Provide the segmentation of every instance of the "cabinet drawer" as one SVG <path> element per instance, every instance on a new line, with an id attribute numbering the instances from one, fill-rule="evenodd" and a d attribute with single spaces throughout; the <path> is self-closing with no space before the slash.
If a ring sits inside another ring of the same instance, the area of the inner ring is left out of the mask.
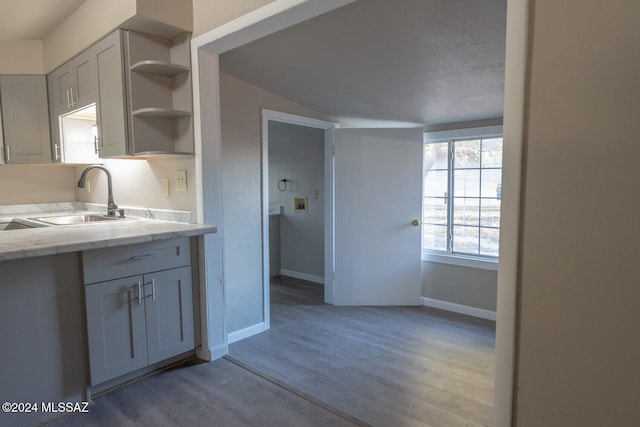
<path id="1" fill-rule="evenodd" d="M 84 284 L 88 284 L 157 271 L 190 265 L 189 237 L 175 239 L 163 240 L 147 243 L 84 251 L 83 256 Z"/>

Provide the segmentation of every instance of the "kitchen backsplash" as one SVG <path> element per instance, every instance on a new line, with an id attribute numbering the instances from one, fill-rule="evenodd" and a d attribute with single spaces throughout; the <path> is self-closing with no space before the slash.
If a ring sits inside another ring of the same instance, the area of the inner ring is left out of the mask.
<path id="1" fill-rule="evenodd" d="M 61 202 L 59 203 L 25 204 L 15 205 L 0 205 L 0 216 L 3 216 L 28 213 L 44 213 L 74 211 L 86 211 L 106 213 L 106 205 L 80 202 Z M 187 211 L 179 211 L 118 206 L 125 210 L 125 216 L 130 216 L 142 218 L 185 223 L 196 223 L 195 215 L 191 212 Z"/>

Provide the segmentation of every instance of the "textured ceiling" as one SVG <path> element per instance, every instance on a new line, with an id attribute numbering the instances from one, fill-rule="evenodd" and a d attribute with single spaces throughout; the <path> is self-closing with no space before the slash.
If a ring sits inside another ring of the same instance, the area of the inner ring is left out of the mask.
<path id="1" fill-rule="evenodd" d="M 361 0 L 225 53 L 221 57 L 221 71 L 322 112 L 361 125 L 372 121 L 427 125 L 470 121 L 502 117 L 503 111 L 504 64 L 506 21 L 506 0 Z"/>
<path id="2" fill-rule="evenodd" d="M 0 41 L 31 40 L 42 40 L 53 29 L 83 3 L 86 0 L 0 0 Z"/>

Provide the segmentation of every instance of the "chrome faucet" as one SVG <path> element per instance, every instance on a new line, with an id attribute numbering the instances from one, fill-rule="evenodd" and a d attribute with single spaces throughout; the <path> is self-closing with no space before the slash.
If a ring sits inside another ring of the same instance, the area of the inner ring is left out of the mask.
<path id="1" fill-rule="evenodd" d="M 106 173 L 107 177 L 108 192 L 107 215 L 110 216 L 115 216 L 115 212 L 119 212 L 119 215 L 122 219 L 124 216 L 124 209 L 118 209 L 118 206 L 114 202 L 113 198 L 112 183 L 112 177 L 108 169 L 102 166 L 98 165 L 93 165 L 86 168 L 82 173 L 77 185 L 78 188 L 85 188 L 86 182 L 86 177 L 89 171 L 93 169 L 101 169 Z"/>

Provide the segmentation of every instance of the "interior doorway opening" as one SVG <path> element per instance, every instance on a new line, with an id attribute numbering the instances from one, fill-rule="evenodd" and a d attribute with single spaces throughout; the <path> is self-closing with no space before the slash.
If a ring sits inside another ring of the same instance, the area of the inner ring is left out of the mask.
<path id="1" fill-rule="evenodd" d="M 198 221 L 220 225 L 220 234 L 204 236 L 202 244 L 207 256 L 203 261 L 203 293 L 207 316 L 203 324 L 204 343 L 202 352 L 210 358 L 218 358 L 227 353 L 227 326 L 224 277 L 221 259 L 225 253 L 223 237 L 224 225 L 222 214 L 222 185 L 220 172 L 222 140 L 221 136 L 219 55 L 240 45 L 347 4 L 351 0 L 324 2 L 299 1 L 294 8 L 288 0 L 276 0 L 265 7 L 202 35 L 192 40 L 194 83 L 194 124 L 196 140 L 196 178 L 198 187 L 203 189 L 198 195 Z M 507 34 L 507 47 L 504 134 L 509 141 L 503 162 L 511 166 L 505 170 L 502 192 L 504 197 L 501 224 L 501 247 L 506 248 L 501 257 L 498 283 L 498 328 L 494 425 L 509 425 L 512 418 L 516 324 L 516 287 L 519 231 L 519 197 L 522 145 L 524 96 L 526 76 L 528 41 L 527 33 L 530 9 L 526 1 L 510 0 Z"/>
<path id="2" fill-rule="evenodd" d="M 339 126 L 335 123 L 271 110 L 262 109 L 262 194 L 263 216 L 263 277 L 265 318 L 270 324 L 271 278 L 282 276 L 324 286 L 324 303 L 333 303 L 333 229 L 334 225 L 333 204 L 333 140 L 332 129 Z M 288 285 L 295 284 L 295 280 L 287 280 Z M 283 285 L 282 281 L 278 281 L 279 287 Z"/>

